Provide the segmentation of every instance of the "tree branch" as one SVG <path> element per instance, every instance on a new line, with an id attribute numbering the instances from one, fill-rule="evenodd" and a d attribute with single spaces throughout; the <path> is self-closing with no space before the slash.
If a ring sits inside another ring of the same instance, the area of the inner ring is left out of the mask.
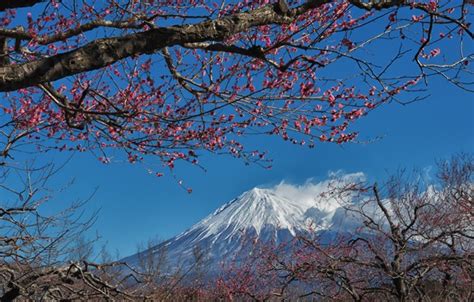
<path id="1" fill-rule="evenodd" d="M 14 9 L 24 7 L 29 7 L 44 1 L 45 0 L 19 0 L 11 1 L 6 0 L 8 1 L 1 1 L 0 4 L 0 11 L 4 11 L 8 9 Z"/>
<path id="2" fill-rule="evenodd" d="M 217 42 L 222 41 L 227 37 L 250 29 L 257 26 L 276 24 L 288 24 L 292 22 L 299 16 L 322 5 L 331 2 L 328 0 L 311 0 L 300 6 L 290 9 L 280 3 L 264 6 L 251 11 L 238 13 L 218 19 L 201 22 L 197 24 L 156 28 L 147 31 L 116 37 L 98 39 L 72 51 L 45 58 L 41 58 L 22 64 L 4 66 L 0 68 L 0 91 L 11 91 L 53 81 L 80 73 L 98 69 L 108 66 L 120 60 L 137 55 L 154 53 L 166 47 L 209 41 Z M 16 31 L 9 34 L 17 37 L 23 33 Z M 71 30 L 75 33 L 64 33 L 65 36 L 76 33 L 76 30 Z"/>

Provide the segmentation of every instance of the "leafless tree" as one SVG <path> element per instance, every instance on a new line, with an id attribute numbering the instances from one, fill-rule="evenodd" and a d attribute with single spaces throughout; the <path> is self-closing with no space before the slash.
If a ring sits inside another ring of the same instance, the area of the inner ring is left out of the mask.
<path id="1" fill-rule="evenodd" d="M 0 301 L 25 300 L 79 300 L 108 299 L 113 297 L 132 298 L 122 290 L 118 279 L 108 273 L 111 267 L 118 266 L 118 263 L 95 264 L 86 259 L 91 246 L 83 239 L 84 233 L 94 223 L 96 215 L 85 216 L 83 206 L 88 200 L 75 202 L 52 215 L 46 207 L 54 201 L 54 193 L 58 194 L 59 189 L 51 190 L 50 179 L 59 170 L 53 165 L 35 166 L 32 162 L 24 167 L 2 166 L 0 188 L 1 192 L 0 209 Z M 71 259 L 70 255 L 76 253 L 80 249 L 88 253 L 81 253 L 81 259 Z"/>
<path id="2" fill-rule="evenodd" d="M 193 263 L 185 263 L 179 259 L 169 259 L 166 242 L 162 242 L 155 240 L 149 240 L 146 246 L 140 246 L 137 253 L 138 261 L 138 265 L 130 265 L 134 268 L 133 273 L 137 276 L 136 291 L 147 297 L 149 299 L 161 301 L 176 300 L 184 301 L 193 300 L 199 300 L 205 297 L 209 297 L 208 292 L 210 283 L 205 280 L 210 280 L 205 266 L 207 257 L 207 251 L 199 247 L 193 247 Z"/>
<path id="3" fill-rule="evenodd" d="M 325 301 L 372 301 L 376 300 L 393 301 L 473 301 L 474 223 L 474 189 L 473 185 L 474 161 L 471 155 L 458 155 L 450 161 L 439 162 L 435 180 L 418 172 L 411 174 L 401 172 L 381 185 L 362 182 L 339 186 L 320 197 L 326 198 L 330 195 L 338 198 L 345 212 L 345 222 L 356 220 L 359 226 L 356 233 L 341 233 L 329 242 L 304 236 L 298 238 L 289 255 L 287 248 L 261 254 L 257 276 L 273 273 L 273 281 L 265 285 L 270 297 L 315 298 Z"/>
<path id="4" fill-rule="evenodd" d="M 56 1 L 24 0 L 0 3 L 0 85 L 2 118 L 5 128 L 0 134 L 0 155 L 13 155 L 23 142 L 33 143 L 41 150 L 92 150 L 103 163 L 111 162 L 109 152 L 120 149 L 132 164 L 154 155 L 167 168 L 173 168 L 178 160 L 197 165 L 202 152 L 223 153 L 266 165 L 265 150 L 248 150 L 242 142 L 241 137 L 258 134 L 279 136 L 284 140 L 311 148 L 323 142 L 340 144 L 355 140 L 358 134 L 351 126 L 353 122 L 392 101 L 404 104 L 425 98 L 426 83 L 433 77 L 439 77 L 467 92 L 473 92 L 470 68 L 473 56 L 468 46 L 474 35 L 470 27 L 470 1 L 346 0 L 239 1 L 105 0 Z"/>

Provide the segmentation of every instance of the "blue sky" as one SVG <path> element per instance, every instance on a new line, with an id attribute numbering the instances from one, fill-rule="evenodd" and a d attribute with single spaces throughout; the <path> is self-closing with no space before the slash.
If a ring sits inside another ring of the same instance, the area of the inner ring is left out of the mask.
<path id="1" fill-rule="evenodd" d="M 360 138 L 368 143 L 351 143 L 340 146 L 333 144 L 319 144 L 313 149 L 293 145 L 276 137 L 255 136 L 244 139 L 246 147 L 269 151 L 269 157 L 273 159 L 272 169 L 268 170 L 256 165 L 247 166 L 240 160 L 225 156 L 204 155 L 200 160 L 207 172 L 187 164 L 178 164 L 175 173 L 179 179 L 183 179 L 187 187 L 192 187 L 193 193 L 189 194 L 179 186 L 174 178 L 169 176 L 160 178 L 149 174 L 145 165 L 122 163 L 102 164 L 90 153 L 76 153 L 52 184 L 65 183 L 74 178 L 74 185 L 51 204 L 49 210 L 57 210 L 72 201 L 88 197 L 97 187 L 97 191 L 87 206 L 88 210 L 100 209 L 98 220 L 91 231 L 91 236 L 97 231 L 113 254 L 117 249 L 122 257 L 135 253 L 137 244 L 151 238 L 167 239 L 185 230 L 226 202 L 252 187 L 277 184 L 283 180 L 292 183 L 300 184 L 311 178 L 324 180 L 330 171 L 364 172 L 372 179 L 382 179 L 398 168 L 407 167 L 425 168 L 433 165 L 435 160 L 449 157 L 455 153 L 474 151 L 474 102 L 472 94 L 455 87 L 440 79 L 431 79 L 428 89 L 430 97 L 422 101 L 405 106 L 394 103 L 385 105 L 356 122 L 353 129 L 361 131 Z M 42 162 L 52 158 L 58 162 L 66 161 L 66 154 L 41 154 Z M 399 70 L 406 68 L 400 65 Z"/>
<path id="2" fill-rule="evenodd" d="M 150 238 L 167 239 L 183 231 L 210 213 L 222 204 L 232 199 L 242 192 L 256 186 L 276 184 L 283 180 L 292 183 L 302 183 L 310 178 L 325 179 L 329 171 L 364 172 L 372 179 L 381 179 L 398 168 L 407 167 L 425 168 L 434 164 L 435 160 L 447 158 L 456 153 L 474 151 L 474 103 L 471 95 L 440 80 L 431 80 L 429 89 L 430 97 L 423 101 L 404 106 L 395 103 L 389 104 L 358 121 L 355 126 L 361 133 L 361 138 L 369 141 L 380 136 L 381 138 L 364 144 L 352 143 L 343 145 L 323 144 L 311 149 L 293 145 L 275 137 L 253 137 L 246 140 L 248 146 L 254 145 L 269 151 L 269 156 L 274 160 L 272 169 L 267 170 L 255 165 L 246 166 L 242 161 L 225 156 L 206 155 L 201 161 L 208 171 L 184 164 L 178 166 L 175 173 L 194 189 L 191 195 L 179 186 L 173 177 L 158 178 L 147 173 L 147 166 L 116 163 L 105 165 L 88 153 L 76 154 L 59 175 L 65 181 L 75 177 L 74 185 L 67 191 L 67 197 L 74 199 L 87 196 L 97 187 L 96 193 L 88 205 L 88 209 L 100 209 L 99 217 L 91 233 L 98 231 L 111 252 L 118 250 L 122 257 L 135 252 L 137 244 Z M 72 199 L 66 198 L 62 203 Z"/>

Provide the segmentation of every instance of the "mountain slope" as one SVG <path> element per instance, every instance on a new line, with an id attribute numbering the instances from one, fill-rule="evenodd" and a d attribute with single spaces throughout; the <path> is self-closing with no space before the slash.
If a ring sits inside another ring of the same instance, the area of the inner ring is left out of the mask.
<path id="1" fill-rule="evenodd" d="M 314 198 L 297 200 L 288 198 L 279 193 L 278 190 L 254 188 L 224 205 L 183 233 L 141 253 L 123 259 L 128 263 L 135 266 L 139 264 L 141 258 L 165 256 L 168 267 L 164 270 L 171 271 L 177 267 L 186 268 L 195 263 L 197 249 L 206 255 L 206 267 L 210 270 L 219 270 L 221 262 L 237 260 L 250 252 L 254 241 L 279 243 L 291 240 L 294 236 L 311 231 L 331 231 L 340 227 L 342 222 L 340 208 L 337 202 L 333 200 L 318 201 Z M 338 225 L 334 224 L 334 219 L 338 220 Z"/>

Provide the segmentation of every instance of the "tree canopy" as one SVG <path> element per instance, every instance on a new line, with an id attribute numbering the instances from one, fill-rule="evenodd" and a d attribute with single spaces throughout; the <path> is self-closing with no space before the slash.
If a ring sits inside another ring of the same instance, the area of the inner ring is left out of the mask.
<path id="1" fill-rule="evenodd" d="M 178 159 L 198 164 L 198 157 L 204 151 L 230 154 L 248 161 L 264 160 L 264 150 L 246 150 L 240 137 L 253 134 L 278 136 L 295 144 L 313 147 L 322 142 L 343 143 L 355 140 L 358 133 L 352 130 L 351 123 L 386 103 L 396 101 L 404 104 L 420 99 L 430 77 L 438 76 L 459 87 L 471 91 L 469 64 L 472 59 L 469 1 L 418 1 L 388 0 L 384 1 L 278 0 L 217 1 L 195 0 L 153 0 L 59 1 L 21 0 L 0 3 L 0 89 L 3 93 L 1 143 L 2 155 L 7 158 L 22 141 L 32 142 L 38 150 L 94 150 L 105 164 L 110 161 L 108 154 L 113 148 L 123 151 L 130 162 L 140 161 L 147 156 L 155 156 L 171 170 Z"/>

